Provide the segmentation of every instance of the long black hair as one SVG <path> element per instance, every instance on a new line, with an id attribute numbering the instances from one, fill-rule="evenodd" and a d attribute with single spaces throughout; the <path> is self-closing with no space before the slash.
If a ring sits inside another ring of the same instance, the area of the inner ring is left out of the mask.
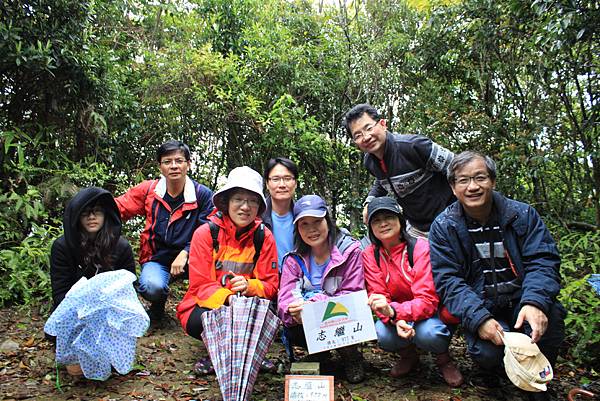
<path id="1" fill-rule="evenodd" d="M 108 212 L 106 205 L 101 202 L 97 202 L 86 207 L 92 209 L 97 206 L 102 208 L 104 215 L 104 221 L 102 226 L 95 236 L 90 236 L 88 232 L 81 226 L 79 231 L 80 235 L 81 251 L 81 255 L 84 266 L 92 266 L 97 268 L 102 268 L 106 270 L 111 269 L 113 262 L 113 251 L 120 237 L 110 228 L 109 218 L 107 218 Z M 81 219 L 81 212 L 78 218 Z"/>

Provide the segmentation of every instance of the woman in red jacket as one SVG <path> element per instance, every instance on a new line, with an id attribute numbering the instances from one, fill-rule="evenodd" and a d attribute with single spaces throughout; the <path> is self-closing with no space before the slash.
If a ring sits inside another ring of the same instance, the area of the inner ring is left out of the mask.
<path id="1" fill-rule="evenodd" d="M 264 226 L 258 216 L 265 210 L 265 200 L 262 192 L 263 184 L 262 175 L 246 166 L 233 169 L 229 175 L 226 185 L 213 195 L 213 202 L 217 210 L 208 217 L 209 223 L 201 226 L 194 233 L 191 241 L 189 259 L 189 288 L 183 299 L 177 308 L 177 316 L 187 334 L 201 340 L 201 334 L 203 330 L 201 316 L 204 312 L 229 304 L 229 299 L 237 293 L 250 297 L 255 296 L 272 300 L 276 299 L 278 286 L 277 252 L 274 238 L 271 232 Z M 193 369 L 201 375 L 214 372 L 210 359 L 202 358 Z M 265 230 L 258 258 L 255 258 L 255 234 L 258 230 Z M 218 230 L 217 239 L 218 247 L 214 246 L 211 229 Z M 274 368 L 272 362 L 265 360 L 263 370 L 270 370 Z"/>
<path id="2" fill-rule="evenodd" d="M 381 197 L 371 201 L 368 206 L 368 218 L 369 234 L 372 244 L 363 251 L 363 263 L 370 307 L 380 319 L 375 323 L 379 344 L 384 350 L 398 353 L 401 358 L 390 371 L 391 376 L 400 377 L 409 373 L 420 361 L 415 347 L 436 353 L 436 363 L 448 385 L 456 387 L 463 383 L 463 377 L 449 356 L 448 349 L 451 337 L 450 330 L 437 314 L 439 300 L 433 282 L 429 253 L 429 243 L 419 237 L 409 251 L 409 245 L 402 235 L 404 219 L 399 206 L 393 198 Z"/>

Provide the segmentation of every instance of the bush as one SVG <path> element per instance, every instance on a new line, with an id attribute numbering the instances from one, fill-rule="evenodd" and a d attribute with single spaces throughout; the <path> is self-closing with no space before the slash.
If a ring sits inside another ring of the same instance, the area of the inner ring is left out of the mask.
<path id="1" fill-rule="evenodd" d="M 600 365 L 600 356 L 597 351 L 600 344 L 600 296 L 591 287 L 587 281 L 588 275 L 600 272 L 600 233 L 596 232 L 579 233 L 575 232 L 560 237 L 558 244 L 561 254 L 561 275 L 563 282 L 563 288 L 558 297 L 568 312 L 565 322 L 566 328 L 566 342 L 570 349 L 570 353 L 576 363 L 583 365 L 592 365 L 596 367 Z"/>
<path id="2" fill-rule="evenodd" d="M 49 269 L 49 262 L 50 248 L 53 241 L 60 233 L 61 229 L 50 225 L 39 226 L 34 223 L 31 234 L 18 245 L 0 251 L 0 276 L 4 282 L 0 289 L 0 306 L 15 302 L 22 303 L 26 305 L 33 302 L 50 305 L 51 291 Z"/>

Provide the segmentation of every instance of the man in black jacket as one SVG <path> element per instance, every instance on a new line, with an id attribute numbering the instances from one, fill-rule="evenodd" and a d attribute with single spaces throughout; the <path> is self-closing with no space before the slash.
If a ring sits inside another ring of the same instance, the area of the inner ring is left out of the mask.
<path id="1" fill-rule="evenodd" d="M 521 331 L 531 336 L 531 341 L 536 343 L 553 366 L 564 336 L 565 309 L 556 298 L 560 289 L 560 257 L 555 243 L 537 212 L 529 205 L 508 199 L 495 191 L 496 175 L 495 164 L 491 158 L 472 151 L 457 154 L 448 168 L 448 179 L 458 200 L 439 215 L 431 226 L 430 239 L 431 260 L 433 277 L 440 300 L 452 314 L 461 321 L 469 353 L 478 365 L 492 377 L 497 377 L 495 370 L 502 365 L 504 351 L 502 333 L 506 331 Z M 549 400 L 546 392 L 529 394 L 532 399 Z"/>
<path id="2" fill-rule="evenodd" d="M 407 220 L 407 233 L 414 237 L 427 237 L 430 226 L 435 217 L 454 199 L 446 178 L 446 170 L 454 155 L 451 151 L 420 135 L 390 133 L 387 129 L 386 122 L 374 107 L 367 104 L 359 104 L 348 111 L 345 117 L 345 128 L 361 151 L 365 152 L 364 165 L 376 179 L 365 201 L 363 216 L 366 224 L 366 206 L 373 198 L 393 194 L 401 207 Z"/>

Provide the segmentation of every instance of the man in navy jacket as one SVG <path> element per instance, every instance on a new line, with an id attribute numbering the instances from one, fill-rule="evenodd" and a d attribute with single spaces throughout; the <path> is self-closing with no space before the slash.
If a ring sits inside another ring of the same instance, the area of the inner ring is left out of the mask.
<path id="1" fill-rule="evenodd" d="M 559 347 L 564 338 L 564 320 L 566 312 L 556 298 L 560 289 L 560 257 L 555 242 L 537 212 L 529 205 L 508 199 L 495 191 L 496 175 L 495 164 L 491 158 L 475 152 L 467 151 L 455 156 L 448 169 L 448 180 L 458 201 L 449 206 L 435 219 L 430 232 L 431 260 L 434 280 L 441 301 L 453 315 L 459 318 L 464 329 L 469 355 L 488 373 L 501 366 L 503 354 L 502 331 L 522 331 L 529 335 L 553 366 L 557 357 Z M 547 393 L 531 393 L 533 399 L 547 399 Z"/>

